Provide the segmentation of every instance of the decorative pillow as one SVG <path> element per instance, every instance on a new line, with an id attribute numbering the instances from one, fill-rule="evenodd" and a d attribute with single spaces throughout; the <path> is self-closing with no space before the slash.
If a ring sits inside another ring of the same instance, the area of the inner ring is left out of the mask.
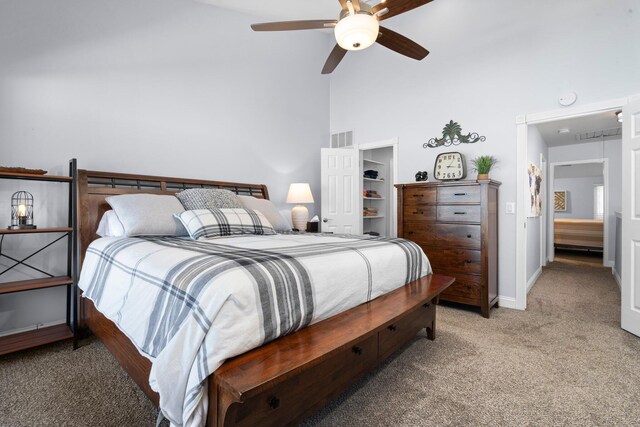
<path id="1" fill-rule="evenodd" d="M 284 232 L 291 231 L 291 227 L 287 221 L 270 200 L 264 199 L 260 199 L 250 196 L 238 196 L 239 199 L 242 205 L 245 209 L 251 209 L 259 212 L 263 214 L 271 224 L 276 232 Z"/>
<path id="2" fill-rule="evenodd" d="M 186 210 L 207 209 L 240 208 L 243 207 L 236 194 L 228 190 L 220 189 L 187 189 L 176 194 L 176 196 L 180 201 Z"/>
<path id="3" fill-rule="evenodd" d="M 122 224 L 113 210 L 107 210 L 103 215 L 99 223 L 96 233 L 98 235 L 101 237 L 120 237 L 125 235 L 125 231 Z"/>
<path id="4" fill-rule="evenodd" d="M 251 234 L 260 235 L 272 235 L 276 233 L 272 226 L 263 214 L 254 210 L 239 208 L 241 209 L 211 209 L 189 210 L 175 215 L 182 223 L 187 230 L 192 239 L 220 237 L 226 236 Z"/>
<path id="5" fill-rule="evenodd" d="M 177 213 L 184 212 L 184 208 L 176 197 L 172 195 L 134 194 L 127 194 L 107 197 L 106 200 L 112 208 L 123 226 L 126 236 L 153 235 L 176 236 L 185 236 L 187 232 L 179 221 L 173 215 Z"/>

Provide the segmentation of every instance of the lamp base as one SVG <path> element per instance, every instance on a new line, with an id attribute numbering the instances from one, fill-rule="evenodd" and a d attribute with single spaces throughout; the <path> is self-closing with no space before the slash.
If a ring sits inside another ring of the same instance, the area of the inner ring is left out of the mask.
<path id="1" fill-rule="evenodd" d="M 306 231 L 307 223 L 309 214 L 308 210 L 305 206 L 301 205 L 296 205 L 291 212 L 292 223 L 294 228 L 300 231 Z"/>
<path id="2" fill-rule="evenodd" d="M 26 225 L 22 224 L 24 225 L 12 225 L 7 227 L 8 230 L 12 230 L 29 229 L 37 229 L 37 226 L 35 225 Z"/>

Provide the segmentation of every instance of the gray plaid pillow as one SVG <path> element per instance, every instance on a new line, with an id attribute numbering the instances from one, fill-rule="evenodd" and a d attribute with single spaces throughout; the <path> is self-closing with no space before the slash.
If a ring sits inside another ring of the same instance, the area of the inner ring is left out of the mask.
<path id="1" fill-rule="evenodd" d="M 192 239 L 221 237 L 228 236 L 253 234 L 256 235 L 272 235 L 277 234 L 270 223 L 262 213 L 253 210 L 240 208 L 241 209 L 210 209 L 190 210 L 174 214 L 179 219 L 187 230 Z"/>
<path id="2" fill-rule="evenodd" d="M 237 195 L 229 190 L 219 189 L 187 189 L 176 194 L 176 196 L 180 201 L 186 210 L 207 209 L 240 208 L 243 207 Z"/>

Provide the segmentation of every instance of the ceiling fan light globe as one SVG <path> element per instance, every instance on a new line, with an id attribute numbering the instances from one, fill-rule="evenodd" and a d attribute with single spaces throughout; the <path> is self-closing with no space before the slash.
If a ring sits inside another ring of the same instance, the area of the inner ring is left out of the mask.
<path id="1" fill-rule="evenodd" d="M 355 14 L 346 16 L 339 21 L 335 27 L 334 31 L 337 43 L 345 50 L 362 50 L 372 45 L 378 37 L 379 33 L 379 23 L 376 17 L 368 14 Z"/>

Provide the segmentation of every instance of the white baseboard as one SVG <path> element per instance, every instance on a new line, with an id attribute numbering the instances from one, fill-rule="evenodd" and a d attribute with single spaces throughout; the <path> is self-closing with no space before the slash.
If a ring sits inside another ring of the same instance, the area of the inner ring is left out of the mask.
<path id="1" fill-rule="evenodd" d="M 499 298 L 498 302 L 500 307 L 503 308 L 517 309 L 516 304 L 516 300 L 514 299 L 516 298 L 499 296 Z"/>
<path id="2" fill-rule="evenodd" d="M 540 276 L 542 272 L 542 267 L 539 267 L 530 279 L 528 280 L 527 285 L 527 294 L 528 294 L 533 286 L 536 282 Z"/>
<path id="3" fill-rule="evenodd" d="M 29 331 L 47 327 L 66 323 L 66 320 L 58 320 L 45 323 L 41 323 L 36 325 L 32 325 L 25 327 L 4 331 L 0 331 L 0 337 Z"/>
<path id="4" fill-rule="evenodd" d="M 615 269 L 612 269 L 612 272 L 615 279 L 620 289 L 621 289 L 621 278 L 618 273 Z"/>
<path id="5" fill-rule="evenodd" d="M 613 268 L 615 264 L 615 261 L 611 260 L 606 260 L 608 261 L 604 261 L 603 265 L 606 267 L 608 267 Z"/>

